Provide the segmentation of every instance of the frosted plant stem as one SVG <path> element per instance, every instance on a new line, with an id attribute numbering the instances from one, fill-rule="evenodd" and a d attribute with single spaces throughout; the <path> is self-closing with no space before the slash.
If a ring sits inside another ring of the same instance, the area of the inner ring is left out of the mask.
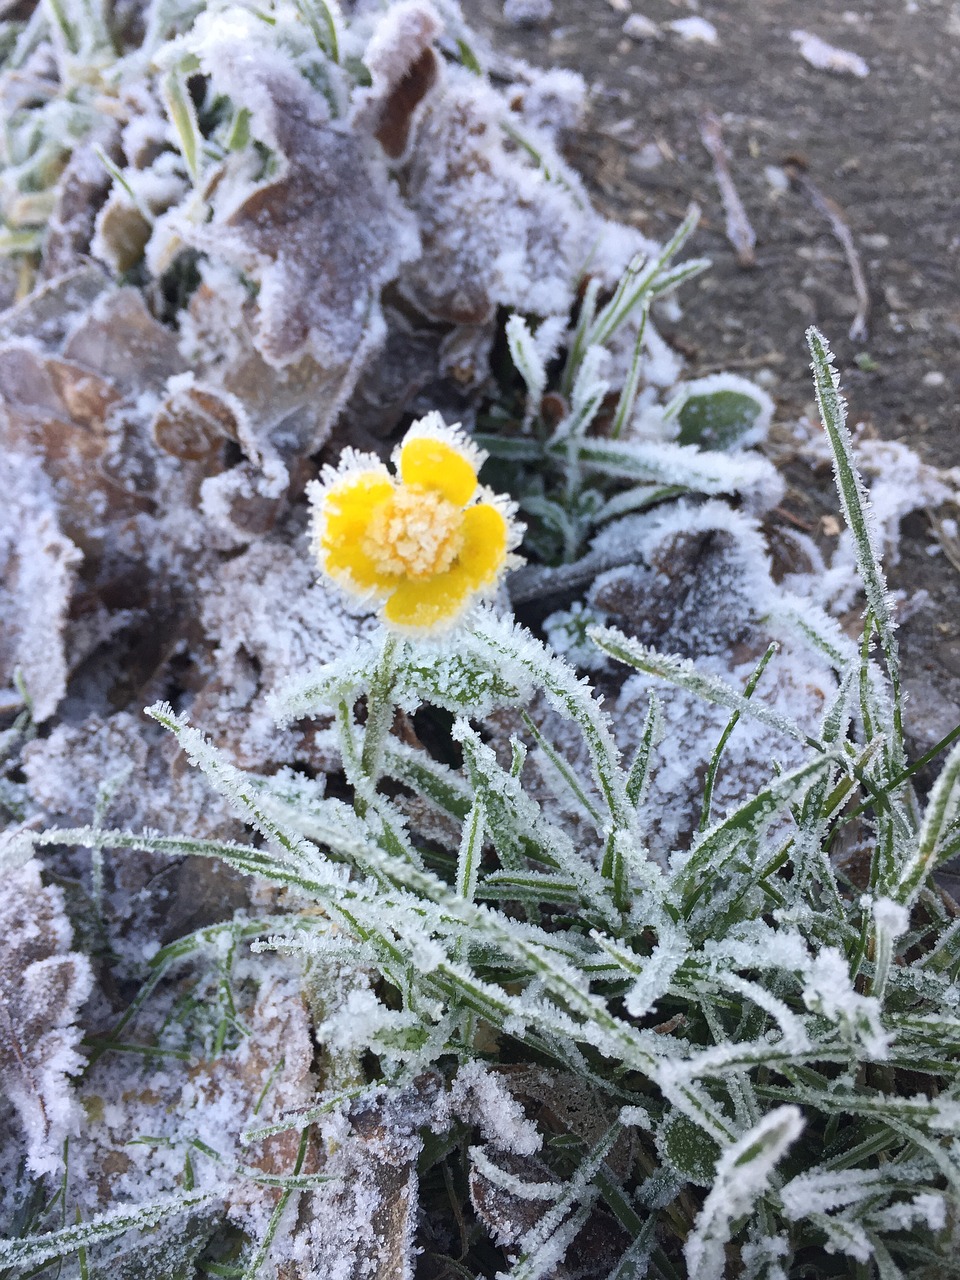
<path id="1" fill-rule="evenodd" d="M 586 793 L 571 766 L 547 740 L 526 710 L 521 710 L 521 716 L 526 727 L 554 767 L 567 784 L 569 788 L 595 825 L 599 829 L 602 822 L 601 815 Z"/>
<path id="2" fill-rule="evenodd" d="M 631 419 L 635 405 L 640 380 L 643 348 L 649 311 L 649 303 L 645 302 L 642 308 L 636 341 L 629 373 L 620 395 L 616 408 L 610 432 L 611 439 L 619 439 L 626 423 Z"/>
<path id="3" fill-rule="evenodd" d="M 913 905 L 927 877 L 938 864 L 944 860 L 946 837 L 955 827 L 960 811 L 960 745 L 950 754 L 931 792 L 914 853 L 902 868 L 894 895 L 903 905 Z"/>
<path id="4" fill-rule="evenodd" d="M 723 732 L 711 759 L 705 780 L 699 831 L 705 831 L 709 825 L 713 792 L 721 757 L 728 741 L 741 716 L 741 710 L 738 706 L 733 712 Z M 766 666 L 779 647 L 773 642 L 767 649 L 751 675 L 744 690 L 744 699 L 751 699 Z"/>
<path id="5" fill-rule="evenodd" d="M 296 0 L 296 7 L 311 31 L 318 45 L 335 64 L 340 61 L 339 34 L 334 14 L 326 0 Z"/>
<path id="6" fill-rule="evenodd" d="M 266 1259 L 288 1203 L 295 1190 L 289 1186 L 284 1188 L 274 1210 L 263 1238 L 253 1258 L 243 1275 L 243 1280 L 256 1280 Z M 309 1128 L 304 1128 L 301 1134 L 299 1146 L 293 1172 L 295 1177 L 300 1174 L 307 1151 L 309 1139 Z"/>
<path id="7" fill-rule="evenodd" d="M 600 289 L 600 280 L 596 277 L 592 277 L 586 286 L 574 337 L 568 356 L 562 379 L 561 390 L 564 395 L 568 396 L 582 361 L 587 345 L 587 336 L 594 322 L 598 297 Z"/>
<path id="8" fill-rule="evenodd" d="M 869 608 L 877 629 L 893 690 L 893 735 L 890 744 L 894 767 L 899 770 L 904 764 L 899 653 L 894 632 L 895 622 L 892 615 L 887 585 L 872 542 L 870 524 L 872 514 L 867 493 L 855 466 L 852 440 L 846 424 L 845 405 L 838 388 L 838 377 L 832 363 L 832 354 L 823 336 L 812 326 L 807 332 L 819 410 L 834 456 L 835 477 L 844 517 L 853 537 L 858 568 L 863 582 Z"/>
<path id="9" fill-rule="evenodd" d="M 398 650 L 403 641 L 393 632 L 385 631 L 383 642 L 367 698 L 367 713 L 360 764 L 361 771 L 374 787 L 379 779 L 383 744 L 393 719 L 394 705 L 392 698 Z"/>
<path id="10" fill-rule="evenodd" d="M 477 794 L 464 825 L 458 856 L 457 879 L 457 893 L 467 901 L 473 901 L 475 895 L 486 824 L 486 814 L 483 800 Z"/>

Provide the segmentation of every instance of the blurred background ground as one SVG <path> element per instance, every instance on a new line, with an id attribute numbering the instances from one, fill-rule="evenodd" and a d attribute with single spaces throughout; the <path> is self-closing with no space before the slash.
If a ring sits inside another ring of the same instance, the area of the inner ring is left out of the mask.
<path id="1" fill-rule="evenodd" d="M 688 377 L 726 368 L 759 380 L 777 400 L 781 424 L 815 412 L 803 330 L 815 322 L 834 346 L 854 428 L 911 445 L 930 464 L 960 465 L 960 3 L 943 0 L 860 0 L 855 6 L 799 4 L 794 0 L 632 0 L 555 0 L 550 20 L 521 27 L 506 19 L 501 0 L 464 0 L 464 12 L 500 52 L 581 72 L 591 89 L 590 112 L 569 144 L 569 154 L 602 209 L 664 240 L 693 200 L 704 215 L 689 252 L 711 256 L 714 268 L 682 291 L 683 318 L 661 329 L 688 360 Z M 957 510 L 907 520 L 899 564 L 889 566 L 891 584 L 912 596 L 901 631 L 915 751 L 929 746 L 960 720 L 960 542 L 956 542 Z M 836 498 L 828 475 L 814 473 L 792 453 L 789 430 L 775 431 L 770 450 L 791 484 L 781 517 L 810 531 L 825 547 L 836 534 Z M 719 118 L 733 179 L 757 238 L 754 267 L 742 268 L 727 237 L 714 164 L 700 136 L 705 110 Z M 865 60 L 867 76 L 816 69 L 805 61 L 792 34 L 798 27 Z M 849 337 L 858 304 L 850 264 L 811 183 L 849 228 L 868 291 L 866 336 Z M 716 41 L 684 38 L 667 24 L 696 17 L 711 25 Z M 633 14 L 650 20 L 657 34 L 632 40 L 623 29 Z"/>

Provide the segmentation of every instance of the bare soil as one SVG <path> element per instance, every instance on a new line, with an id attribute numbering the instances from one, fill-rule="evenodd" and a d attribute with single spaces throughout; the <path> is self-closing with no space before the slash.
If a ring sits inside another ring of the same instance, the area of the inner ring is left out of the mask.
<path id="1" fill-rule="evenodd" d="M 697 14 L 716 27 L 717 44 L 684 41 L 672 32 L 642 43 L 624 37 L 625 0 L 556 0 L 550 22 L 522 29 L 505 21 L 497 0 L 466 1 L 465 11 L 498 51 L 541 65 L 574 67 L 592 87 L 589 114 L 569 146 L 570 159 L 585 176 L 600 208 L 663 239 L 694 200 L 704 217 L 690 251 L 711 256 L 714 269 L 685 288 L 683 318 L 664 333 L 687 357 L 690 377 L 724 368 L 760 379 L 778 402 L 781 422 L 816 415 L 803 332 L 813 322 L 827 335 L 836 353 L 853 427 L 910 444 L 924 460 L 941 467 L 960 463 L 960 4 L 943 0 L 850 0 L 851 8 L 767 0 L 684 3 L 679 0 L 645 0 L 633 10 L 661 24 Z M 907 722 L 917 750 L 927 748 L 960 720 L 960 571 L 960 556 L 932 513 L 907 520 L 899 565 L 889 566 L 892 587 L 929 593 L 929 601 L 904 619 L 901 633 L 907 686 L 912 695 Z M 837 504 L 829 477 L 794 459 L 775 432 L 771 449 L 791 483 L 783 513 L 829 546 Z M 757 237 L 754 267 L 742 268 L 727 237 L 713 161 L 701 138 L 700 120 L 707 110 L 720 120 L 732 176 Z M 849 337 L 857 303 L 851 268 L 827 216 L 810 195 L 810 183 L 833 204 L 850 231 L 870 295 L 866 337 Z M 804 61 L 790 33 L 799 26 L 866 60 L 870 73 L 864 78 L 815 69 Z M 766 171 L 792 168 L 796 179 L 777 192 Z"/>

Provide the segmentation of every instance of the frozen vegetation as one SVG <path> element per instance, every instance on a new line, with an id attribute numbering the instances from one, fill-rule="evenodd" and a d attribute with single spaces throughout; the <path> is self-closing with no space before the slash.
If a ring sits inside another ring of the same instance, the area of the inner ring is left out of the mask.
<path id="1" fill-rule="evenodd" d="M 706 262 L 687 255 L 695 208 L 663 246 L 599 215 L 561 150 L 586 96 L 578 75 L 505 61 L 474 36 L 453 0 L 89 3 L 85 0 L 0 3 L 0 567 L 0 876 L 0 1276 L 381 1280 L 651 1280 L 955 1275 L 960 1244 L 960 912 L 933 874 L 960 850 L 960 750 L 946 740 L 916 764 L 906 758 L 895 600 L 882 576 L 909 510 L 957 498 L 960 476 L 927 468 L 903 445 L 851 438 L 825 340 L 809 333 L 821 423 L 794 423 L 798 450 L 833 467 L 845 530 L 829 563 L 805 533 L 770 534 L 784 483 L 763 450 L 776 408 L 764 390 L 733 374 L 691 379 L 656 326 Z M 504 580 L 508 545 L 483 583 L 493 595 L 444 634 L 389 633 L 311 561 L 308 489 L 349 448 L 385 460 L 407 426 L 435 411 L 468 431 L 487 506 L 525 523 L 524 565 Z M 929 794 L 914 790 L 916 771 L 944 754 Z M 533 21 L 550 6 L 515 3 L 509 17 Z M 685 38 L 708 39 L 703 19 L 686 18 Z"/>

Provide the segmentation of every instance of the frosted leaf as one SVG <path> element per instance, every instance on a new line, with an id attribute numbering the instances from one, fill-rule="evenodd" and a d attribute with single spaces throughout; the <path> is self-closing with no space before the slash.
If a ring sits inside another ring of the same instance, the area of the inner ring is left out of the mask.
<path id="1" fill-rule="evenodd" d="M 46 280 L 82 266 L 90 248 L 97 211 L 108 195 L 112 180 L 97 152 L 98 148 L 109 154 L 115 152 L 119 130 L 114 121 L 105 120 L 91 139 L 84 142 L 74 151 L 57 185 L 56 205 L 49 221 L 43 246 L 42 273 Z"/>
<path id="2" fill-rule="evenodd" d="M 323 1171 L 335 1178 L 312 1194 L 294 1234 L 291 1251 L 304 1268 L 303 1274 L 334 1280 L 413 1280 L 416 1252 L 415 1236 L 419 1206 L 419 1189 L 416 1165 L 423 1144 L 417 1130 L 428 1119 L 431 1096 L 437 1086 L 429 1075 L 407 1089 L 400 1088 L 355 1105 L 348 1113 L 330 1118 L 321 1124 L 327 1155 Z"/>
<path id="3" fill-rule="evenodd" d="M 103 788 L 113 792 L 102 818 L 110 824 L 168 832 L 187 830 L 198 836 L 233 838 L 241 832 L 224 801 L 212 793 L 195 771 L 177 765 L 175 744 L 140 716 L 121 712 L 107 718 L 92 715 L 76 725 L 59 723 L 46 738 L 36 739 L 23 749 L 23 766 L 31 805 L 40 807 L 49 823 L 80 825 L 92 820 Z M 137 974 L 144 964 L 144 938 L 170 940 L 222 917 L 248 902 L 247 882 L 236 873 L 213 859 L 189 859 L 172 864 L 168 856 L 113 850 L 103 855 L 104 893 L 101 918 L 113 951 Z M 86 881 L 90 874 L 90 854 L 82 851 L 64 856 L 76 877 Z"/>
<path id="4" fill-rule="evenodd" d="M 913 449 L 901 442 L 859 438 L 856 443 L 857 458 L 868 484 L 873 515 L 877 551 L 887 564 L 897 564 L 899 560 L 900 527 L 905 517 L 914 511 L 955 501 L 960 491 L 960 468 L 938 469 L 926 464 Z M 849 534 L 845 531 L 843 541 L 848 542 Z"/>
<path id="5" fill-rule="evenodd" d="M 577 275 L 590 250 L 590 232 L 598 220 L 588 210 L 578 183 L 544 136 L 536 141 L 547 154 L 550 172 L 563 174 L 563 182 L 553 180 L 518 153 L 507 152 L 503 127 L 508 121 L 502 97 L 467 71 L 447 65 L 441 83 L 424 104 L 416 149 L 408 164 L 408 200 L 420 226 L 424 254 L 402 277 L 404 288 L 428 315 L 456 323 L 481 324 L 490 320 L 499 304 L 531 316 L 568 313 Z"/>
<path id="6" fill-rule="evenodd" d="M 794 1221 L 862 1203 L 871 1204 L 894 1182 L 889 1169 L 867 1169 L 851 1168 L 840 1171 L 813 1169 L 800 1174 L 788 1181 L 781 1189 L 780 1196 L 787 1219 Z"/>
<path id="7" fill-rule="evenodd" d="M 482 645 L 473 644 L 470 632 L 464 632 L 446 643 L 442 641 L 419 645 L 410 652 L 402 669 L 398 692 L 401 702 L 412 710 L 424 700 L 457 713 L 466 705 L 476 717 L 488 714 L 497 706 L 522 701 L 532 693 L 532 679 L 518 664 L 499 664 L 491 660 Z"/>
<path id="8" fill-rule="evenodd" d="M 770 1235 L 757 1231 L 741 1249 L 741 1258 L 744 1270 L 742 1280 L 787 1280 L 787 1273 L 782 1263 L 790 1257 L 790 1243 L 786 1234 Z"/>
<path id="9" fill-rule="evenodd" d="M 339 754 L 325 739 L 322 725 L 300 726 L 278 733 L 271 698 L 281 687 L 303 680 L 301 676 L 324 663 L 356 652 L 362 638 L 373 632 L 374 622 L 347 613 L 341 594 L 318 580 L 308 556 L 299 548 L 274 535 L 256 540 L 240 554 L 211 568 L 200 580 L 200 618 L 207 638 L 214 647 L 214 668 L 193 703 L 192 714 L 241 767 L 266 770 L 297 760 L 310 760 L 315 767 L 327 770 L 339 768 Z"/>
<path id="10" fill-rule="evenodd" d="M 506 326 L 506 334 L 512 360 L 523 378 L 527 388 L 528 402 L 525 421 L 529 423 L 538 411 L 540 401 L 546 388 L 547 376 L 545 362 L 524 317 L 513 315 L 508 320 Z"/>
<path id="11" fill-rule="evenodd" d="M 0 1039 L 0 1079 L 5 1094 L 15 1106 L 26 1135 L 28 1167 L 35 1176 L 60 1173 L 64 1138 L 78 1130 L 80 1115 L 67 1077 L 79 1073 L 85 1062 L 79 1050 L 82 1031 L 73 1024 L 92 987 L 92 972 L 87 958 L 70 950 L 73 932 L 64 912 L 62 891 L 42 884 L 39 863 L 32 861 L 7 874 L 0 902 L 0 1023 L 5 1027 Z"/>
<path id="12" fill-rule="evenodd" d="M 197 368 L 197 380 L 230 403 L 239 401 L 249 422 L 252 442 L 258 451 L 274 450 L 287 460 L 315 452 L 323 443 L 381 334 L 379 323 L 373 322 L 349 365 L 332 370 L 324 368 L 309 354 L 279 369 L 268 363 L 256 348 L 257 311 L 239 271 L 226 263 L 203 260 L 200 266 L 201 283 L 180 315 L 180 350 L 183 357 Z"/>
<path id="13" fill-rule="evenodd" d="M 900 937 L 908 931 L 910 922 L 910 914 L 907 908 L 901 904 L 887 897 L 879 897 L 872 903 L 872 912 L 878 929 L 882 929 L 892 940 Z"/>
<path id="14" fill-rule="evenodd" d="M 213 223 L 183 230 L 198 247 L 245 270 L 258 282 L 256 344 L 267 363 L 279 369 L 309 355 L 328 371 L 350 365 L 379 313 L 379 290 L 394 277 L 401 263 L 417 256 L 417 234 L 370 142 L 332 126 L 326 100 L 293 71 L 269 65 L 249 69 L 242 91 L 259 102 L 262 118 L 288 164 L 280 179 L 253 188 L 238 201 L 234 195 L 215 196 Z"/>
<path id="15" fill-rule="evenodd" d="M 455 1076 L 450 1089 L 438 1097 L 433 1125 L 438 1132 L 443 1132 L 457 1119 L 480 1128 L 488 1142 L 496 1149 L 519 1155 L 531 1155 L 541 1149 L 542 1138 L 535 1124 L 526 1118 L 522 1104 L 510 1093 L 503 1075 L 475 1059 L 462 1065 Z"/>
<path id="16" fill-rule="evenodd" d="M 582 434 L 589 428 L 610 389 L 610 384 L 606 376 L 610 363 L 610 356 L 605 347 L 595 344 L 588 346 L 578 370 L 571 394 L 570 416 L 557 427 L 556 439 L 569 433 Z"/>
<path id="17" fill-rule="evenodd" d="M 640 641 L 683 656 L 726 653 L 751 641 L 759 656 L 758 622 L 774 591 L 765 544 L 754 522 L 716 501 L 694 508 L 681 501 L 665 514 L 624 524 L 621 536 L 640 535 L 636 547 L 638 565 L 608 571 L 597 578 L 588 598 L 591 605 L 612 617 Z M 601 537 L 604 547 L 618 535 L 616 525 Z"/>
<path id="18" fill-rule="evenodd" d="M 820 719 L 837 686 L 828 662 L 808 647 L 809 641 L 776 616 L 784 597 L 772 580 L 767 548 L 753 520 L 717 501 L 693 508 L 682 502 L 665 513 L 630 517 L 606 529 L 593 543 L 598 549 L 612 548 L 625 540 L 640 563 L 600 575 L 588 595 L 590 605 L 657 649 L 695 657 L 696 670 L 743 690 L 766 644 L 777 640 L 783 647 L 772 658 L 753 696 L 753 704 L 770 727 L 743 713 L 726 746 L 714 789 L 714 812 L 718 814 L 769 782 L 771 758 L 790 769 L 806 759 L 806 749 L 797 736 L 818 734 Z M 628 678 L 618 695 L 613 722 L 622 748 L 635 750 L 651 689 L 662 698 L 667 737 L 673 746 L 654 755 L 642 814 L 652 850 L 658 854 L 685 844 L 701 816 L 702 774 L 729 718 L 729 709 L 711 705 L 692 689 L 676 688 L 646 675 Z"/>
<path id="19" fill-rule="evenodd" d="M 696 444 L 702 448 L 730 451 L 758 444 L 764 440 L 773 417 L 774 403 L 767 393 L 748 380 L 737 375 L 721 373 L 683 383 L 679 389 L 683 402 L 678 412 L 679 444 Z"/>
<path id="20" fill-rule="evenodd" d="M 884 1028 L 881 1021 L 881 1006 L 874 997 L 861 995 L 854 989 L 846 960 L 836 948 L 827 947 L 820 950 L 814 959 L 805 982 L 803 996 L 806 1006 L 812 1011 L 820 1014 L 836 1024 L 847 1039 L 859 1041 L 865 1054 L 877 1061 L 887 1058 L 891 1035 Z"/>
<path id="21" fill-rule="evenodd" d="M 186 821 L 194 834 L 212 835 L 222 828 L 225 810 L 213 800 L 208 789 L 196 782 L 189 772 L 180 769 L 170 772 L 175 754 L 169 740 L 140 715 L 120 712 L 106 718 L 91 716 L 78 724 L 59 723 L 47 737 L 27 744 L 23 752 L 23 765 L 31 797 L 50 816 L 78 825 L 92 819 L 101 785 L 132 774 L 137 780 L 137 786 L 123 786 L 115 793 L 105 816 L 115 824 L 174 832 Z"/>
<path id="22" fill-rule="evenodd" d="M 540 360 L 544 367 L 548 365 L 557 357 L 566 336 L 568 327 L 568 317 L 559 315 L 548 316 L 538 325 L 534 337 L 534 341 Z"/>
<path id="23" fill-rule="evenodd" d="M 227 925 L 217 939 L 210 935 L 208 956 L 188 953 L 190 986 L 198 997 L 197 1007 L 185 1017 L 182 980 L 162 983 L 146 1002 L 129 1034 L 135 1039 L 189 1052 L 189 1068 L 162 1053 L 147 1062 L 128 1054 L 107 1054 L 95 1061 L 78 1092 L 87 1118 L 79 1135 L 71 1140 L 68 1192 L 85 1219 L 120 1200 L 141 1201 L 180 1191 L 185 1159 L 189 1152 L 196 1191 L 216 1194 L 220 1201 L 206 1217 L 197 1248 L 199 1253 L 219 1219 L 262 1239 L 280 1191 L 241 1174 L 241 1169 L 276 1177 L 293 1172 L 300 1136 L 295 1128 L 243 1146 L 240 1138 L 256 1107 L 256 1122 L 266 1125 L 309 1105 L 316 1097 L 310 1018 L 300 990 L 300 977 L 287 963 L 272 956 L 250 956 Z M 152 1237 L 141 1235 L 127 1239 L 105 1263 L 110 1275 L 127 1276 L 132 1252 L 149 1249 Z M 317 1172 L 320 1158 L 317 1144 L 310 1143 L 303 1173 Z M 218 1020 L 230 1014 L 225 1047 L 217 1049 Z"/>
<path id="24" fill-rule="evenodd" d="M 556 137 L 572 130 L 581 122 L 586 106 L 587 86 L 582 74 L 565 67 L 539 68 L 520 66 L 518 81 L 509 94 L 512 109 L 517 110 L 526 124 Z"/>
<path id="25" fill-rule="evenodd" d="M 101 295 L 79 325 L 74 328 L 63 347 L 63 357 L 98 373 L 122 393 L 140 395 L 145 387 L 162 385 L 171 374 L 182 371 L 183 363 L 177 349 L 176 335 L 152 316 L 140 291 L 132 287 L 123 287 Z"/>
<path id="26" fill-rule="evenodd" d="M 921 1226 L 934 1233 L 942 1230 L 946 1223 L 947 1215 L 947 1205 L 943 1196 L 929 1193 L 921 1193 L 906 1201 L 897 1202 L 883 1210 L 871 1214 L 871 1225 L 884 1232 L 895 1231 L 907 1231 L 917 1226 Z"/>
<path id="27" fill-rule="evenodd" d="M 53 715 L 65 692 L 68 672 L 63 636 L 80 552 L 60 531 L 56 506 L 38 462 L 24 454 L 5 449 L 0 452 L 0 486 L 6 496 L 0 511 L 0 684 L 12 689 L 18 669 L 31 699 L 35 721 L 42 723 Z"/>
<path id="28" fill-rule="evenodd" d="M 438 60 L 433 45 L 441 30 L 440 19 L 433 5 L 423 0 L 403 0 L 389 7 L 378 25 L 363 55 L 363 62 L 370 74 L 371 85 L 353 92 L 352 117 L 355 127 L 372 132 L 390 158 L 399 159 L 407 149 L 418 107 L 438 78 Z"/>
<path id="29" fill-rule="evenodd" d="M 167 380 L 165 397 L 158 406 L 151 425 L 152 434 L 158 446 L 165 452 L 188 461 L 209 460 L 225 437 L 237 441 L 244 437 L 256 463 L 260 459 L 255 444 L 249 441 L 250 429 L 244 408 L 237 398 L 197 382 L 192 372 L 175 375 Z"/>
<path id="30" fill-rule="evenodd" d="M 661 939 L 649 958 L 643 964 L 641 972 L 624 997 L 625 1007 L 630 1015 L 638 1018 L 655 1011 L 656 1003 L 667 992 L 676 972 L 688 957 L 688 946 L 680 936 L 670 937 L 666 930 L 661 929 Z"/>
<path id="31" fill-rule="evenodd" d="M 668 388 L 675 383 L 682 369 L 682 359 L 677 353 L 661 336 L 654 325 L 648 319 L 644 333 L 644 350 L 642 368 L 645 381 L 653 387 Z"/>
<path id="32" fill-rule="evenodd" d="M 803 1128 L 803 1119 L 797 1106 L 783 1106 L 766 1115 L 721 1154 L 716 1166 L 716 1180 L 699 1213 L 684 1248 L 684 1254 L 689 1272 L 700 1280 L 721 1280 L 725 1270 L 725 1246 L 730 1237 L 734 1222 L 752 1210 L 754 1202 L 768 1187 L 777 1164 L 797 1139 Z"/>
<path id="33" fill-rule="evenodd" d="M 90 247 L 91 254 L 109 266 L 114 275 L 122 276 L 140 263 L 157 222 L 167 211 L 182 201 L 189 191 L 188 180 L 179 156 L 164 147 L 144 168 L 128 165 L 123 169 L 108 198 L 97 214 L 94 234 Z"/>
<path id="34" fill-rule="evenodd" d="M 600 609 L 575 600 L 568 609 L 555 611 L 543 621 L 543 630 L 551 647 L 572 665 L 586 671 L 599 671 L 610 668 L 610 659 L 588 638 L 587 629 L 592 626 L 602 625 L 607 619 L 606 614 Z"/>
<path id="35" fill-rule="evenodd" d="M 53 349 L 61 346 L 64 339 L 96 298 L 111 285 L 102 269 L 87 264 L 45 282 L 17 304 L 0 315 L 0 339 L 30 338 Z"/>
<path id="36" fill-rule="evenodd" d="M 334 1011 L 315 1027 L 316 1041 L 333 1054 L 349 1054 L 357 1061 L 364 1051 L 372 1051 L 390 1061 L 415 1060 L 424 1040 L 422 1017 L 407 1010 L 392 1010 L 383 1005 L 368 987 L 358 986 L 347 992 Z"/>
<path id="37" fill-rule="evenodd" d="M 729 455 L 713 451 L 708 452 L 670 442 L 633 439 L 619 441 L 597 438 L 583 440 L 577 452 L 580 460 L 589 471 L 610 476 L 622 482 L 656 482 L 708 495 L 740 495 L 746 510 L 759 514 L 776 505 L 784 491 L 783 479 L 769 461 L 757 455 L 748 453 Z"/>

